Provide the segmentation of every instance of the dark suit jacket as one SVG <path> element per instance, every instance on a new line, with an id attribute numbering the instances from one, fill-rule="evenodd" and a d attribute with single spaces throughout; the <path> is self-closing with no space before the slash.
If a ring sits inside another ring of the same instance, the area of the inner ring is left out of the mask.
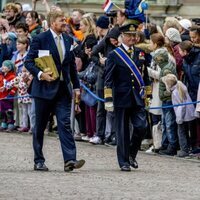
<path id="1" fill-rule="evenodd" d="M 130 70 L 127 66 L 118 56 L 113 50 L 108 56 L 106 63 L 105 72 L 105 87 L 114 89 L 113 90 L 113 102 L 115 107 L 128 108 L 126 107 L 137 106 L 144 106 L 144 102 L 139 93 L 140 89 L 138 85 L 137 85 L 133 75 Z M 148 74 L 145 66 L 145 68 L 144 69 L 145 61 L 141 56 L 140 57 L 142 51 L 138 48 L 134 48 L 134 54 L 133 59 L 141 73 L 145 75 L 143 77 L 145 84 L 145 85 L 149 85 L 149 81 Z M 124 50 L 123 46 L 121 46 Z"/>
<path id="2" fill-rule="evenodd" d="M 65 34 L 62 34 L 63 36 L 66 51 L 65 53 L 65 57 L 62 63 L 61 64 L 60 59 L 56 44 L 55 43 L 53 36 L 50 30 L 47 31 L 42 33 L 34 37 L 30 46 L 30 50 L 26 58 L 25 65 L 25 66 L 30 72 L 34 77 L 32 84 L 31 93 L 33 97 L 36 97 L 46 99 L 53 99 L 57 93 L 59 87 L 60 81 L 59 79 L 56 80 L 52 82 L 43 81 L 39 80 L 37 76 L 40 70 L 35 64 L 34 59 L 38 57 L 38 50 L 49 50 L 51 55 L 52 55 L 57 68 L 59 74 L 62 72 L 65 84 L 67 91 L 71 97 L 72 92 L 71 83 L 73 84 L 73 88 L 78 88 L 80 87 L 76 69 L 75 61 L 73 52 L 71 51 L 70 50 L 71 46 L 73 43 L 73 39 Z"/>

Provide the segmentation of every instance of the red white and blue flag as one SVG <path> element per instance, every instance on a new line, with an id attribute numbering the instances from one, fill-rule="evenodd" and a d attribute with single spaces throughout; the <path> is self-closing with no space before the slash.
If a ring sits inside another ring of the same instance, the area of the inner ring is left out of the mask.
<path id="1" fill-rule="evenodd" d="M 106 0 L 103 6 L 104 13 L 105 12 L 109 12 L 112 8 L 114 4 L 113 3 L 111 0 Z"/>

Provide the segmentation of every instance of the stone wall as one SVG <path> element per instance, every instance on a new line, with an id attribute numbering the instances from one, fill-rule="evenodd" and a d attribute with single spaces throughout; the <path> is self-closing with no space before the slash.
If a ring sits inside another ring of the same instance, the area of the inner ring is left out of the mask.
<path id="1" fill-rule="evenodd" d="M 161 19 L 168 15 L 180 15 L 186 18 L 189 18 L 200 17 L 200 0 L 149 0 L 150 4 L 150 7 L 148 11 L 148 15 L 152 18 L 158 19 L 160 18 Z M 92 0 L 49 0 L 49 4 L 51 5 L 54 3 L 58 2 L 58 4 L 62 7 L 65 12 L 69 13 L 75 8 L 80 8 L 86 11 L 87 12 L 93 12 L 97 14 L 98 15 L 102 13 L 103 13 L 102 6 L 104 0 L 98 0 L 100 1 Z M 42 0 L 37 1 L 37 6 L 36 8 L 38 12 L 46 13 L 45 12 L 45 8 L 42 4 Z M 123 1 L 119 0 L 113 0 L 113 2 L 117 2 L 117 6 L 123 7 Z M 31 6 L 31 0 L 16 0 L 19 2 L 24 3 L 29 3 Z M 13 1 L 15 0 L 10 0 Z"/>

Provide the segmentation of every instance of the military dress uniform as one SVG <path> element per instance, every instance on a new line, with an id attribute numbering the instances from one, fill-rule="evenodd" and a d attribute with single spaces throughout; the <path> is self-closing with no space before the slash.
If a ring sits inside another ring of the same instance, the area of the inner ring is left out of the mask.
<path id="1" fill-rule="evenodd" d="M 117 148 L 117 156 L 120 168 L 125 166 L 130 168 L 130 165 L 137 168 L 130 163 L 130 160 L 135 161 L 136 156 L 141 144 L 142 139 L 145 134 L 147 126 L 147 122 L 146 117 L 144 99 L 142 98 L 140 93 L 142 88 L 138 84 L 136 79 L 134 75 L 125 63 L 122 58 L 120 58 L 115 50 L 109 54 L 106 62 L 105 73 L 105 87 L 104 89 L 105 105 L 113 102 L 116 122 Z M 145 66 L 145 62 L 144 53 L 140 48 L 132 47 L 132 53 L 128 53 L 129 50 L 127 46 L 122 43 L 120 47 L 135 63 L 135 64 L 142 75 L 145 85 L 149 84 L 149 80 L 147 71 Z M 130 134 L 129 123 L 130 121 L 133 126 L 133 133 Z M 130 25 L 126 25 L 122 32 L 130 29 Z"/>

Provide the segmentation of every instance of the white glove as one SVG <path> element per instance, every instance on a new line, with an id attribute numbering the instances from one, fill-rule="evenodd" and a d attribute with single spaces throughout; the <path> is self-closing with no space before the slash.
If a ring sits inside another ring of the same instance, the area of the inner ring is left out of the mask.
<path id="1" fill-rule="evenodd" d="M 113 102 L 106 102 L 105 105 L 105 110 L 109 112 L 113 112 L 114 111 L 114 107 Z"/>

